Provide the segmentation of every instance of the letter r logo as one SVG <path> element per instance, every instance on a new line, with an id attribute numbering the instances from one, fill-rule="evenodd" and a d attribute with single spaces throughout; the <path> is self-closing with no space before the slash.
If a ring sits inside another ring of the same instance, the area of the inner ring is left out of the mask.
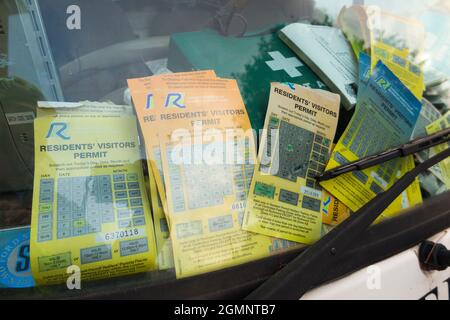
<path id="1" fill-rule="evenodd" d="M 64 140 L 68 140 L 71 138 L 66 135 L 65 136 L 65 131 L 66 131 L 68 127 L 67 123 L 63 122 L 53 122 L 55 123 L 51 123 L 49 130 L 47 134 L 46 138 L 50 138 L 53 136 L 55 136 Z"/>
<path id="2" fill-rule="evenodd" d="M 178 93 L 169 93 L 167 96 L 165 104 L 165 108 L 172 107 L 182 108 L 186 108 L 182 100 L 185 100 L 182 98 L 184 98 L 182 94 Z"/>
<path id="3" fill-rule="evenodd" d="M 328 214 L 329 206 L 331 202 L 331 198 L 329 195 L 328 198 L 323 202 L 323 206 L 322 210 L 327 216 Z"/>
<path id="4" fill-rule="evenodd" d="M 391 85 L 385 78 L 381 77 L 377 79 L 376 82 L 379 86 L 385 90 L 388 90 L 391 86 Z"/>

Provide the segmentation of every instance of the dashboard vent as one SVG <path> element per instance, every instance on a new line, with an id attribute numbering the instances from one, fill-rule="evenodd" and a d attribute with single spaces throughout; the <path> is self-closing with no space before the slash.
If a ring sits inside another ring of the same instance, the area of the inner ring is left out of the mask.
<path id="1" fill-rule="evenodd" d="M 29 142 L 29 138 L 27 133 L 21 133 L 20 136 L 20 138 L 23 143 L 27 143 Z"/>

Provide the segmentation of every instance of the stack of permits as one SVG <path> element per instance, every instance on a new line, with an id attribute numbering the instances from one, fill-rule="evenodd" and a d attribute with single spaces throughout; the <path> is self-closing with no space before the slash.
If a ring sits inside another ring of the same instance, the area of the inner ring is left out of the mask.
<path id="1" fill-rule="evenodd" d="M 358 101 L 355 112 L 346 130 L 335 147 L 326 169 L 328 170 L 364 157 L 382 152 L 392 147 L 409 141 L 421 110 L 421 103 L 413 93 L 379 60 L 371 74 L 370 69 L 370 58 L 362 53 L 360 59 L 360 79 L 358 97 Z M 353 211 L 356 211 L 378 194 L 388 189 L 400 176 L 414 167 L 414 162 L 411 156 L 404 159 L 397 159 L 360 171 L 351 172 L 321 183 L 324 188 L 340 200 Z M 422 201 L 419 185 L 417 180 L 385 210 L 382 217 L 389 216 Z"/>
<path id="2" fill-rule="evenodd" d="M 156 248 L 152 217 L 146 192 L 140 153 L 136 120 L 130 107 L 99 103 L 84 102 L 80 103 L 58 103 L 44 102 L 39 104 L 38 115 L 34 123 L 35 137 L 35 171 L 31 231 L 31 264 L 33 276 L 38 284 L 53 284 L 65 282 L 71 273 L 79 269 L 81 280 L 107 278 L 156 269 Z"/>
<path id="3" fill-rule="evenodd" d="M 181 97 L 174 93 L 168 94 L 167 98 L 159 108 L 156 105 L 156 88 L 166 82 L 170 82 L 171 86 L 178 84 L 184 85 L 188 84 L 194 86 L 199 83 L 208 81 L 215 78 L 215 71 L 205 71 L 182 73 L 164 74 L 157 76 L 132 79 L 128 79 L 128 83 L 129 87 L 144 139 L 146 148 L 146 154 L 149 168 L 151 168 L 153 175 L 164 211 L 167 212 L 165 189 L 163 177 L 158 131 L 154 123 L 158 120 L 158 116 L 160 108 L 167 109 L 179 108 L 184 110 L 184 103 Z M 171 220 L 168 220 L 169 225 Z"/>
<path id="4" fill-rule="evenodd" d="M 307 244 L 311 244 L 320 238 L 322 225 L 322 210 L 327 203 L 323 197 L 327 198 L 314 178 L 324 171 L 330 153 L 338 122 L 340 99 L 339 95 L 321 90 L 308 88 L 293 84 L 272 83 L 269 104 L 259 151 L 259 165 L 255 167 L 254 175 L 251 185 L 245 213 L 243 228 L 245 230 Z"/>
<path id="5" fill-rule="evenodd" d="M 253 233 L 242 231 L 242 222 L 249 188 L 253 174 L 255 158 L 255 143 L 248 116 L 235 80 L 216 78 L 212 71 L 171 74 L 128 80 L 145 143 L 149 166 L 153 174 L 169 229 L 175 269 L 178 278 L 190 276 L 232 266 L 267 256 L 272 253 L 292 246 L 292 243 Z"/>
<path id="6" fill-rule="evenodd" d="M 157 190 L 156 183 L 155 179 L 151 170 L 149 172 L 149 182 L 150 190 L 149 190 L 154 223 L 155 235 L 157 248 L 158 262 L 158 270 L 164 270 L 169 269 L 174 267 L 173 261 L 173 257 L 172 244 L 170 239 L 170 235 L 168 223 L 165 215 L 160 197 Z"/>

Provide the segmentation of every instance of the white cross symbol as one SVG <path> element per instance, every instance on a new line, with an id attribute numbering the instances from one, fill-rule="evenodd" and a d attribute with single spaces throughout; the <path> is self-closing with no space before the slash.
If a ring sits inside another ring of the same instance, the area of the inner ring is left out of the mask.
<path id="1" fill-rule="evenodd" d="M 303 75 L 296 68 L 304 65 L 295 57 L 285 58 L 279 51 L 267 52 L 274 59 L 271 61 L 264 62 L 274 71 L 284 70 L 290 77 L 294 78 Z"/>

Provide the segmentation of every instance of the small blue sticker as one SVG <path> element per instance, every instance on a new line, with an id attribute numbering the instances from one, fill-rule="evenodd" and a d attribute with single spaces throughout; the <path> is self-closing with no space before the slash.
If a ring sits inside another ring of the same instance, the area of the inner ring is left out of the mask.
<path id="1" fill-rule="evenodd" d="M 32 277 L 30 265 L 30 229 L 28 226 L 23 228 L 0 230 L 0 287 L 13 288 L 19 288 L 34 287 L 34 281 Z"/>

